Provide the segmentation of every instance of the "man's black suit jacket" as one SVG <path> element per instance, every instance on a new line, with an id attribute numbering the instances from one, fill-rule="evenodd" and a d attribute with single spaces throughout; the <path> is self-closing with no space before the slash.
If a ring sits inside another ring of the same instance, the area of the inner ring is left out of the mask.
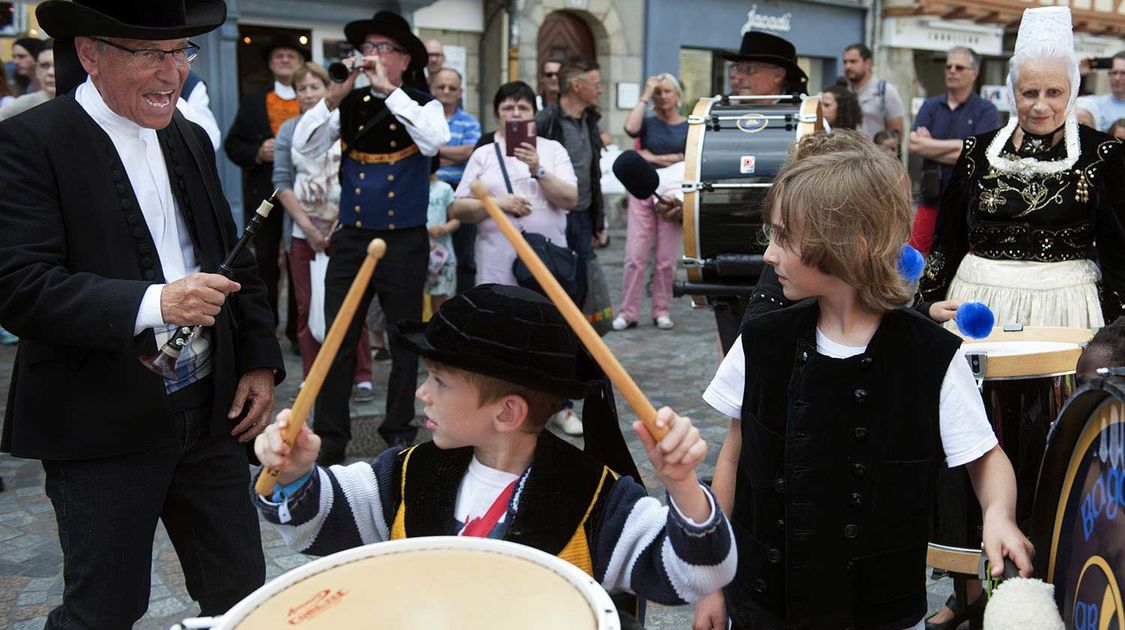
<path id="1" fill-rule="evenodd" d="M 257 206 L 257 200 L 267 199 L 274 188 L 272 184 L 273 162 L 257 163 L 257 155 L 260 147 L 265 141 L 274 137 L 269 121 L 266 103 L 267 92 L 247 94 L 241 101 L 236 117 L 229 130 L 223 146 L 230 160 L 243 169 L 243 201 L 245 214 L 248 218 Z"/>
<path id="2" fill-rule="evenodd" d="M 134 337 L 134 324 L 145 289 L 164 280 L 158 255 L 125 169 L 108 135 L 89 116 L 70 93 L 0 124 L 0 324 L 21 337 L 11 381 L 0 449 L 21 457 L 60 460 L 105 457 L 174 443 L 171 410 L 162 379 L 142 366 L 136 357 L 157 350 L 151 328 Z M 212 330 L 214 393 L 212 431 L 228 432 L 233 425 L 226 417 L 239 376 L 254 368 L 275 368 L 279 383 L 285 373 L 263 285 L 250 252 L 243 252 L 232 267 L 241 291 L 230 296 Z M 229 207 L 222 194 L 209 141 L 203 130 L 177 115 L 178 120 L 158 134 L 172 182 L 203 271 L 214 272 L 237 238 Z"/>

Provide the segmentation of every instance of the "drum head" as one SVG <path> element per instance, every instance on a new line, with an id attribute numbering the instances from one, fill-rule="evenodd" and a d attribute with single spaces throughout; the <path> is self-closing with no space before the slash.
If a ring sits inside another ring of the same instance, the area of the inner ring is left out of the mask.
<path id="1" fill-rule="evenodd" d="M 620 628 L 616 610 L 609 597 L 596 581 L 573 565 L 532 548 L 499 540 L 453 537 L 428 537 L 376 544 L 340 552 L 305 565 L 264 585 L 224 616 L 218 628 L 262 630 L 296 626 L 309 629 L 374 628 L 526 629 L 595 630 Z"/>
<path id="2" fill-rule="evenodd" d="M 1067 627 L 1125 629 L 1125 611 L 1120 580 L 1125 576 L 1125 379 L 1117 378 L 1093 384 L 1082 389 L 1070 399 L 1051 432 L 1040 475 L 1032 518 L 1031 537 L 1038 552 L 1036 560 L 1036 576 L 1054 584 L 1057 603 Z"/>
<path id="3" fill-rule="evenodd" d="M 1034 378 L 1067 374 L 1073 374 L 1082 351 L 1081 347 L 1075 343 L 1038 340 L 986 340 L 963 344 L 962 348 L 966 355 L 981 354 L 987 355 L 983 377 L 987 380 L 1019 379 Z M 970 355 L 970 364 L 975 363 Z"/>

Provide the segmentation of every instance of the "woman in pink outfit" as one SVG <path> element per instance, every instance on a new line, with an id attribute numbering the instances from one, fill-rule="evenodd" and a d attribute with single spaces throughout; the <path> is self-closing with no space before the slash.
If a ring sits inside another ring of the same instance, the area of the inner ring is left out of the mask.
<path id="1" fill-rule="evenodd" d="M 682 243 L 682 224 L 679 216 L 663 212 L 651 198 L 642 200 L 630 196 L 628 210 L 628 223 L 621 306 L 613 324 L 614 330 L 623 330 L 637 325 L 650 252 L 655 244 L 655 266 L 652 283 L 652 316 L 654 324 L 661 329 L 670 329 L 675 325 L 670 316 L 670 305 L 676 263 Z M 654 168 L 661 169 L 683 162 L 688 129 L 687 119 L 678 112 L 684 94 L 677 79 L 670 74 L 665 73 L 648 78 L 643 94 L 625 120 L 625 132 L 639 140 L 639 152 Z M 646 109 L 651 102 L 653 112 L 649 114 Z"/>

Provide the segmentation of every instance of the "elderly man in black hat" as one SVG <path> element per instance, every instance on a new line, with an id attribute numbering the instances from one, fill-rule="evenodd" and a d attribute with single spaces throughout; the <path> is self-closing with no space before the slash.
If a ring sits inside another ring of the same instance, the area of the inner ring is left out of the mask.
<path id="1" fill-rule="evenodd" d="M 175 106 L 198 47 L 187 39 L 222 25 L 227 11 L 222 0 L 50 0 L 37 6 L 38 22 L 59 42 L 67 42 L 89 76 L 77 88 L 0 124 L 0 291 L 0 324 L 22 338 L 13 370 L 0 448 L 16 456 L 43 460 L 46 493 L 54 506 L 64 561 L 64 602 L 49 614 L 47 628 L 128 628 L 145 613 L 149 598 L 152 540 L 161 519 L 181 560 L 188 592 L 206 614 L 220 614 L 264 582 L 264 563 L 256 515 L 244 495 L 250 481 L 244 444 L 264 428 L 273 404 L 273 387 L 285 374 L 263 287 L 248 252 L 234 260 L 232 279 L 214 273 L 237 238 L 216 170 L 214 151 L 204 130 L 185 119 Z M 153 353 L 178 327 L 204 326 L 178 360 L 173 378 L 161 378 L 137 360 Z"/>
<path id="2" fill-rule="evenodd" d="M 426 226 L 430 176 L 439 148 L 451 139 L 442 104 L 425 93 L 426 48 L 402 17 L 390 11 L 379 11 L 372 19 L 355 21 L 345 25 L 345 37 L 362 56 L 345 61 L 353 71 L 343 83 L 332 84 L 325 99 L 303 115 L 294 132 L 293 149 L 307 155 L 318 155 L 339 139 L 344 151 L 340 169 L 341 191 L 339 228 L 332 236 L 333 251 L 325 277 L 325 316 L 332 322 L 364 257 L 369 240 L 378 237 L 387 241 L 387 251 L 357 312 L 364 313 L 375 295 L 389 323 L 420 320 L 430 243 Z M 326 464 L 342 462 L 350 435 L 349 395 L 354 373 L 356 345 L 363 321 L 359 317 L 351 323 L 320 394 L 315 411 L 315 428 L 324 441 L 319 461 Z M 418 429 L 412 425 L 419 359 L 391 339 L 392 366 L 388 383 L 386 416 L 378 431 L 391 446 L 412 443 Z M 353 90 L 359 71 L 366 76 L 371 86 Z"/>
<path id="3" fill-rule="evenodd" d="M 229 158 L 243 169 L 243 212 L 246 224 L 250 221 L 259 201 L 271 195 L 275 137 L 282 124 L 301 113 L 291 78 L 294 71 L 310 58 L 310 52 L 292 33 L 282 32 L 275 35 L 262 54 L 275 81 L 271 90 L 245 95 L 223 146 Z M 282 234 L 283 212 L 272 213 L 259 229 L 254 239 L 254 249 L 261 277 L 266 283 L 275 325 L 278 321 L 278 297 L 280 273 L 278 262 Z"/>

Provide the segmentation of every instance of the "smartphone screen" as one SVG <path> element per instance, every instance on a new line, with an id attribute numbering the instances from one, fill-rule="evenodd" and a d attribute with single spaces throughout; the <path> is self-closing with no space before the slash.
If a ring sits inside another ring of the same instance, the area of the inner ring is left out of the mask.
<path id="1" fill-rule="evenodd" d="M 535 144 L 536 131 L 534 120 L 527 120 L 523 121 L 509 121 L 505 123 L 505 132 L 506 156 L 515 156 L 514 149 L 524 143 Z"/>

